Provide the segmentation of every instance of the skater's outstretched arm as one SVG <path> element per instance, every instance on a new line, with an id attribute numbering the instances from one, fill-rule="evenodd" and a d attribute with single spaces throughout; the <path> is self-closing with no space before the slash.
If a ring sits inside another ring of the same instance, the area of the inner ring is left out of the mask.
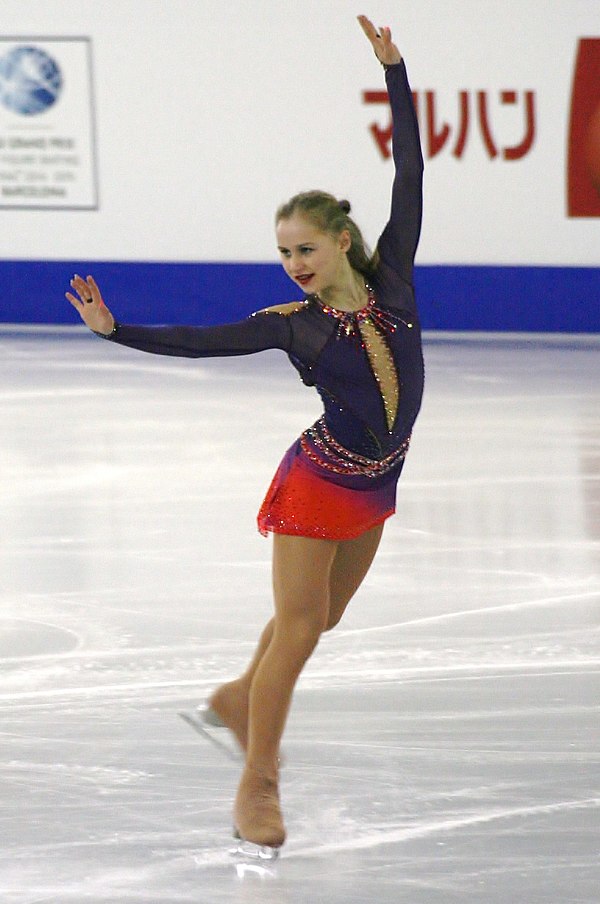
<path id="1" fill-rule="evenodd" d="M 76 275 L 70 283 L 76 294 L 66 293 L 67 298 L 79 313 L 82 319 L 91 330 L 119 344 L 146 352 L 160 355 L 195 358 L 214 356 L 234 356 L 251 354 L 268 349 L 281 349 L 289 352 L 291 344 L 291 329 L 288 316 L 271 314 L 267 311 L 260 312 L 239 322 L 213 326 L 138 326 L 118 324 L 103 300 L 99 288 L 91 276 L 84 280 Z"/>
<path id="2" fill-rule="evenodd" d="M 65 292 L 66 297 L 78 312 L 86 325 L 93 331 L 101 334 L 108 335 L 112 332 L 115 324 L 115 319 L 105 304 L 99 289 L 93 277 L 88 276 L 86 280 L 76 274 L 69 283 L 76 294 Z"/>

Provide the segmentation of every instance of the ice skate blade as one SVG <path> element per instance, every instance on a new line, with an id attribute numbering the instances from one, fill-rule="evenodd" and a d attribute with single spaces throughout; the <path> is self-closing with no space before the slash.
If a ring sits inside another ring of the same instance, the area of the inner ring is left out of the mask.
<path id="1" fill-rule="evenodd" d="M 231 855 L 239 859 L 252 862 L 267 863 L 274 863 L 279 857 L 280 848 L 257 844 L 241 839 L 236 846 L 230 851 Z"/>
<path id="2" fill-rule="evenodd" d="M 208 706 L 204 707 L 200 707 L 197 711 L 205 724 L 218 728 L 227 728 L 225 724 L 212 707 Z"/>
<path id="3" fill-rule="evenodd" d="M 238 762 L 243 758 L 232 734 L 224 725 L 213 710 L 206 708 L 179 712 L 178 715 L 199 734 L 228 756 L 232 760 Z"/>

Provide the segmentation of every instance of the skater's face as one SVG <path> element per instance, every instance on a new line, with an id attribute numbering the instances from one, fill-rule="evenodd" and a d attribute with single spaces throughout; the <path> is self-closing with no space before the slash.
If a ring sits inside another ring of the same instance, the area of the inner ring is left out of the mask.
<path id="1" fill-rule="evenodd" d="M 296 214 L 288 219 L 282 219 L 277 223 L 276 232 L 278 247 L 282 264 L 288 276 L 308 294 L 321 294 L 326 290 L 342 285 L 347 279 L 348 261 L 346 256 L 351 243 L 349 231 L 344 229 L 338 237 L 321 231 L 307 219 Z"/>

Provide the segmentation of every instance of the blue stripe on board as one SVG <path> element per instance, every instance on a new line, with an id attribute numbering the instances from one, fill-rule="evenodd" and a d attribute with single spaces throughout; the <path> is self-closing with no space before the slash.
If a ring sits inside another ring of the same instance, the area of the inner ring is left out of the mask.
<path id="1" fill-rule="evenodd" d="M 422 266 L 417 268 L 415 282 L 425 328 L 447 330 L 521 331 L 532 332 L 600 332 L 600 268 L 567 267 L 467 266 Z"/>
<path id="2" fill-rule="evenodd" d="M 299 294 L 277 263 L 192 263 L 45 261 L 0 261 L 0 322 L 13 323 L 65 324 L 78 322 L 75 313 L 64 297 L 72 273 L 92 273 L 100 284 L 107 302 L 123 322 L 148 323 L 212 324 L 240 319 L 259 308 L 297 298 Z M 539 332 L 600 332 L 600 267 L 440 266 L 417 266 L 416 290 L 424 328 L 432 330 L 532 331 Z"/>

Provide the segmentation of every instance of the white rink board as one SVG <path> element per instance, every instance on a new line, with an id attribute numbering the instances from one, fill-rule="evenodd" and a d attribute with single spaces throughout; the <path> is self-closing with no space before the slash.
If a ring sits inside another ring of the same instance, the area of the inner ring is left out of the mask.
<path id="1" fill-rule="evenodd" d="M 362 91 L 384 89 L 382 74 L 354 18 L 362 8 L 345 0 L 309 0 L 282 4 L 277 0 L 231 4 L 202 0 L 62 0 L 3 0 L 1 34 L 8 36 L 85 36 L 91 39 L 96 110 L 100 211 L 0 211 L 1 258 L 138 260 L 267 261 L 275 257 L 271 214 L 279 203 L 300 189 L 321 187 L 351 199 L 356 217 L 373 243 L 387 215 L 392 163 L 381 158 L 368 127 L 373 120 L 385 124 L 386 110 L 364 104 Z M 599 263 L 598 220 L 566 217 L 565 188 L 567 128 L 573 68 L 578 38 L 600 33 L 598 0 L 508 0 L 500 5 L 487 0 L 433 0 L 425 5 L 391 0 L 374 0 L 362 7 L 376 22 L 390 25 L 404 55 L 414 90 L 435 92 L 438 119 L 456 127 L 459 91 L 468 91 L 472 106 L 468 140 L 460 160 L 448 147 L 426 162 L 426 216 L 417 263 L 591 266 Z M 519 105 L 529 90 L 535 97 L 535 139 L 529 152 L 517 160 L 489 159 L 475 113 L 476 92 L 487 92 L 491 125 L 498 145 L 517 145 L 523 136 L 524 109 Z M 502 91 L 516 91 L 518 104 L 500 104 Z"/>

